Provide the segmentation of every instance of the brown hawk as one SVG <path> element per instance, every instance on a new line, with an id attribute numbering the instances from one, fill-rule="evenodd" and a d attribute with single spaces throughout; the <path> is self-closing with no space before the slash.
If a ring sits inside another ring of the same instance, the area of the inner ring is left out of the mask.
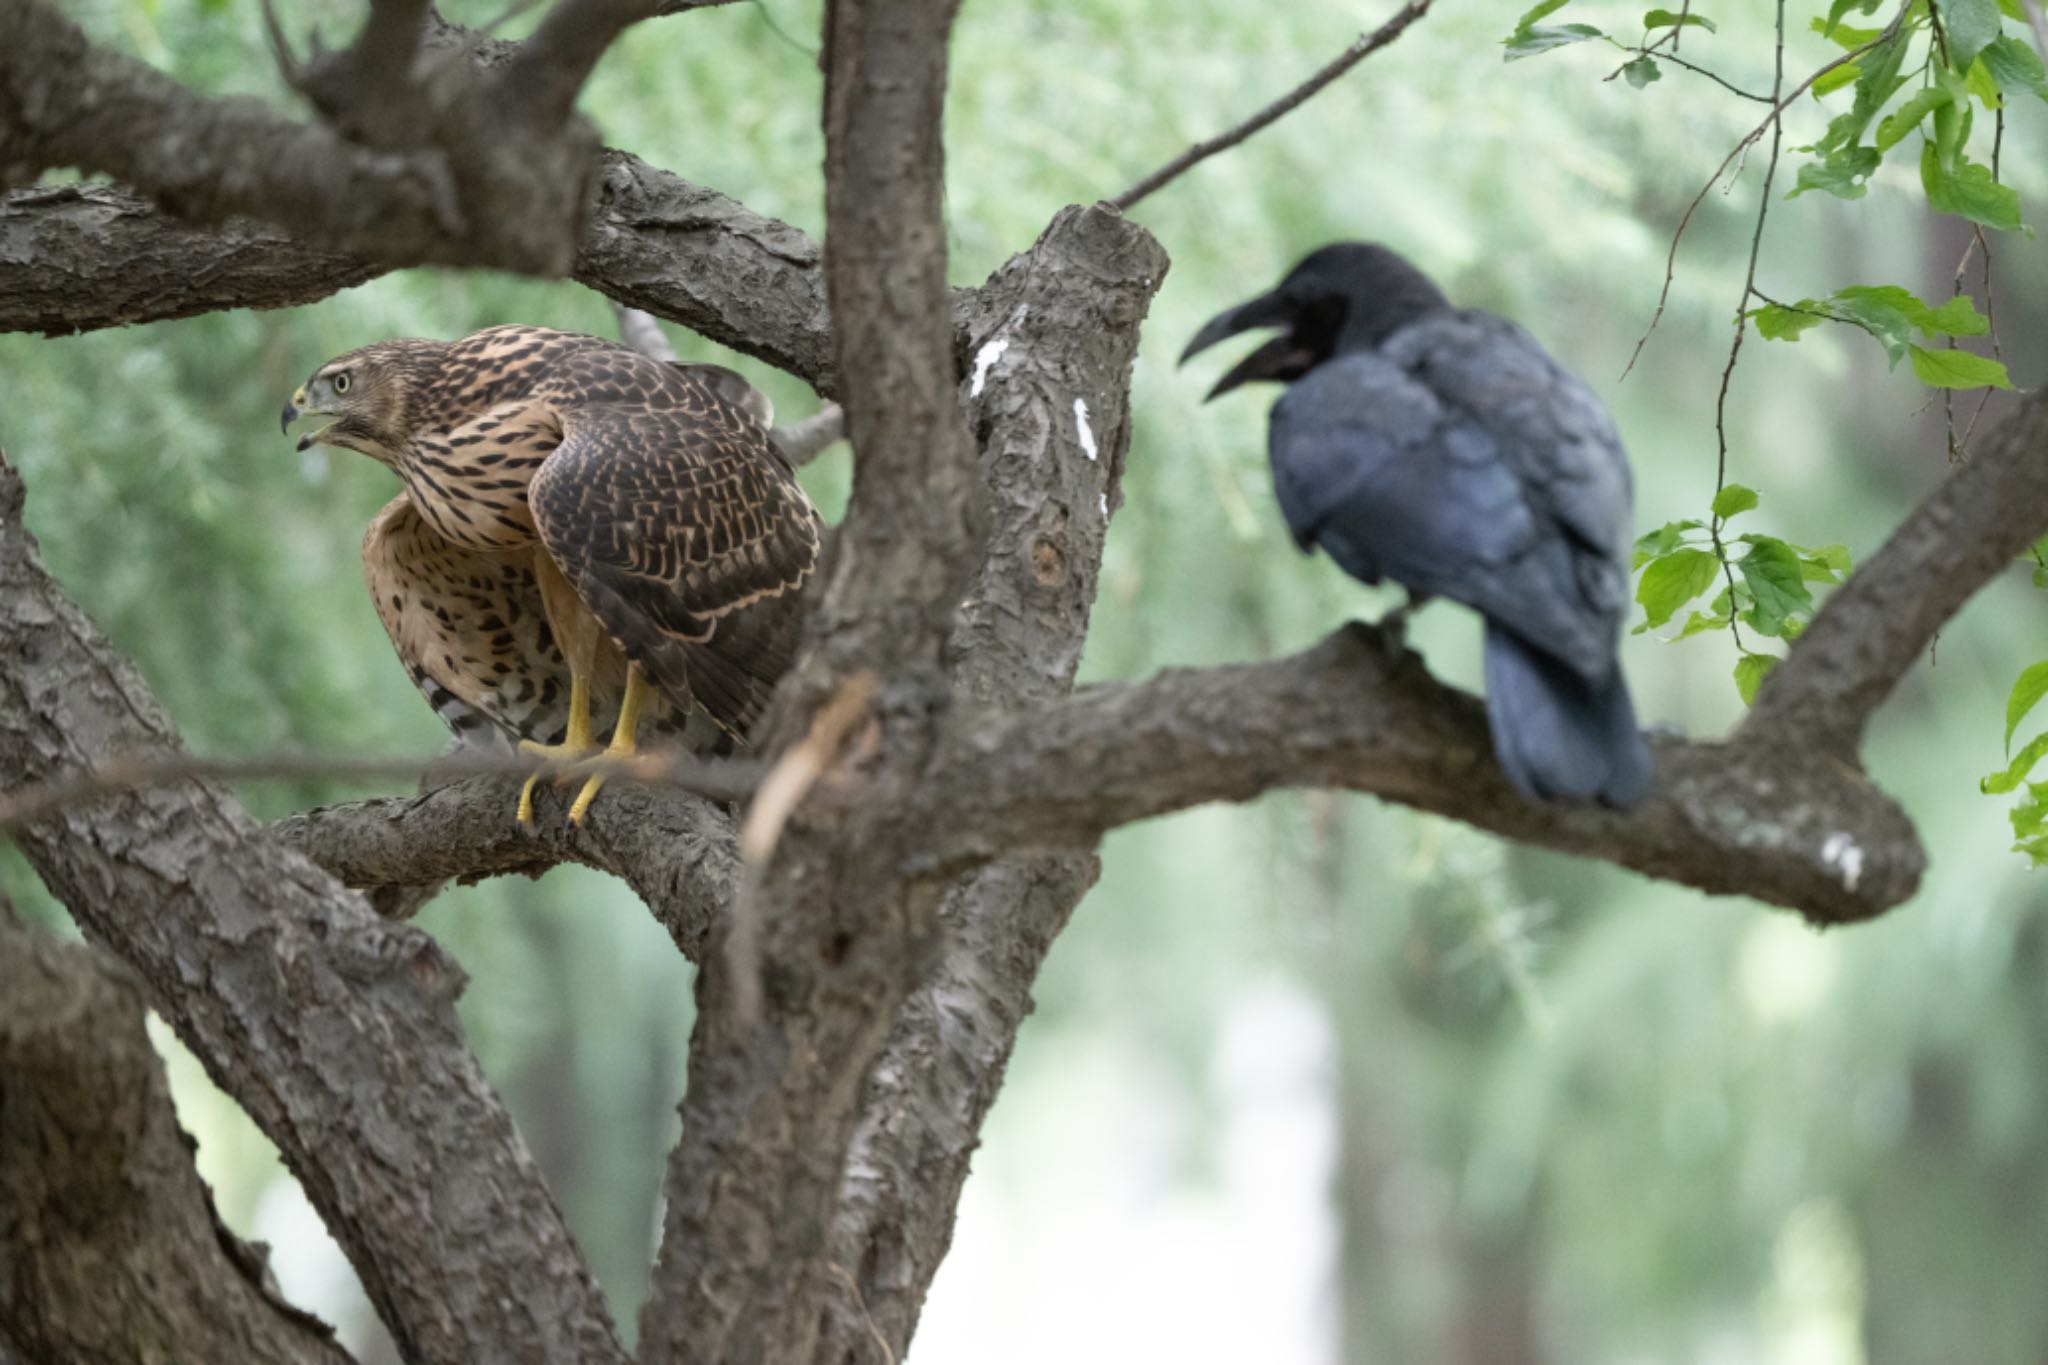
<path id="1" fill-rule="evenodd" d="M 406 489 L 377 515 L 363 541 L 364 572 L 378 613 L 407 671 L 446 723 L 462 738 L 499 734 L 552 761 L 592 755 L 607 731 L 593 727 L 593 708 L 612 716 L 607 755 L 634 753 L 639 726 L 683 739 L 697 713 L 741 746 L 790 663 L 802 622 L 803 590 L 819 558 L 821 519 L 768 432 L 773 417 L 766 398 L 722 366 L 668 364 L 596 337 L 517 325 L 492 328 L 452 342 L 399 338 L 345 353 L 318 368 L 282 411 L 283 427 L 307 413 L 335 419 L 297 443 L 356 449 L 395 470 Z M 580 822 L 604 779 L 591 776 L 569 813 Z M 532 779 L 520 797 L 519 819 L 532 822 Z"/>

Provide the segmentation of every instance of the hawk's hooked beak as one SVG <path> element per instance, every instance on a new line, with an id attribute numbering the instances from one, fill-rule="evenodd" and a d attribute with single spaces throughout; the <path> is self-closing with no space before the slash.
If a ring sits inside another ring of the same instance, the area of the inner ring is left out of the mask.
<path id="1" fill-rule="evenodd" d="M 1294 305 L 1276 291 L 1255 298 L 1212 318 L 1195 336 L 1181 357 L 1181 364 L 1219 341 L 1249 330 L 1268 327 L 1291 327 L 1297 318 Z M 1205 397 L 1205 402 L 1253 380 L 1289 378 L 1297 374 L 1312 355 L 1286 331 L 1252 351 L 1218 381 Z"/>
<path id="2" fill-rule="evenodd" d="M 300 386 L 281 410 L 280 433 L 287 433 L 291 424 L 307 412 L 302 406 L 309 401 L 306 389 Z M 303 434 L 296 445 L 295 450 L 302 453 L 318 442 L 324 428 Z"/>

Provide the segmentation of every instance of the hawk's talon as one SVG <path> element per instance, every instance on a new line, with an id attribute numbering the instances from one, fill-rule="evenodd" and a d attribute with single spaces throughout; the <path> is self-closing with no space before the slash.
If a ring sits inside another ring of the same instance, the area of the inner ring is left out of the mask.
<path id="1" fill-rule="evenodd" d="M 595 755 L 598 751 L 594 744 L 569 741 L 555 745 L 547 745 L 529 740 L 521 740 L 518 744 L 519 751 L 543 759 L 543 765 L 528 778 L 522 789 L 517 814 L 520 823 L 530 829 L 535 823 L 533 797 L 537 784 L 545 777 L 550 777 L 549 769 L 578 763 Z M 557 773 L 550 778 L 555 787 L 565 786 L 572 776 Z M 602 780 L 592 777 L 594 783 Z"/>
<path id="2" fill-rule="evenodd" d="M 632 757 L 636 752 L 635 738 L 638 717 L 648 686 L 637 666 L 629 666 L 625 691 L 611 741 L 601 756 L 609 760 L 621 760 Z M 571 823 L 580 826 L 592 803 L 605 782 L 608 774 L 600 773 L 590 776 L 570 809 L 568 817 Z"/>

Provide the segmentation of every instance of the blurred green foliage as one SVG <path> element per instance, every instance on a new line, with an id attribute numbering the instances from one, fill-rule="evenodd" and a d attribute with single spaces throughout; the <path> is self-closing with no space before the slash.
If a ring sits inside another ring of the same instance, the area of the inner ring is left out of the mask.
<path id="1" fill-rule="evenodd" d="M 1246 1103 L 1225 1060 L 1232 1019 L 1266 994 L 1310 1002 L 1331 1047 L 1309 1070 L 1336 1126 L 1328 1181 L 1334 1303 L 1348 1360 L 2021 1362 L 2048 1355 L 2048 918 L 1975 785 L 1995 762 L 2009 679 L 2042 653 L 2043 602 L 2016 572 L 1967 609 L 1875 723 L 1870 772 L 1909 805 L 1935 860 L 1921 895 L 1877 924 L 1819 936 L 1780 914 L 1521 849 L 1362 799 L 1299 793 L 1129 829 L 1108 841 L 1103 878 L 1054 952 L 968 1194 L 963 1249 L 1011 1195 L 1058 1216 L 1058 1246 L 1080 1248 L 1147 1208 L 1231 1276 L 1249 1277 L 1278 1250 L 1216 1215 Z M 1733 381 L 1728 480 L 1768 497 L 1717 508 L 1713 402 L 1745 273 L 1759 167 L 1704 202 L 1688 235 L 1669 309 L 1633 375 L 1617 381 L 1655 302 L 1671 226 L 1757 108 L 1675 65 L 1653 80 L 1595 41 L 1502 66 L 1503 11 L 1445 4 L 1390 49 L 1249 145 L 1207 163 L 1136 210 L 1174 257 L 1135 376 L 1135 439 L 1084 670 L 1091 679 L 1285 653 L 1390 602 L 1292 550 L 1270 502 L 1258 404 L 1199 406 L 1201 383 L 1171 363 L 1199 322 L 1330 238 L 1373 237 L 1404 249 L 1461 301 L 1514 315 L 1607 397 L 1634 454 L 1642 529 L 1713 515 L 1748 517 L 1749 546 L 1784 545 L 1802 572 L 1737 578 L 1787 597 L 1870 550 L 1946 466 L 1940 416 L 1919 416 L 1925 390 L 1827 329 L 1748 359 Z M 282 397 L 321 359 L 370 339 L 525 321 L 604 332 L 604 302 L 573 285 L 425 271 L 384 279 L 291 314 L 229 314 L 63 340 L 0 337 L 0 441 L 28 478 L 30 522 L 53 569 L 149 678 L 197 752 L 433 752 L 439 729 L 398 668 L 359 586 L 359 532 L 395 487 L 384 470 L 338 452 L 296 457 L 272 426 Z M 1023 0 L 964 9 L 949 104 L 948 209 L 954 280 L 971 284 L 1031 240 L 1060 205 L 1104 196 L 1288 86 L 1374 21 L 1350 6 Z M 643 1289 L 689 1025 L 688 970 L 621 887 L 568 871 L 450 892 L 421 918 L 472 972 L 463 1017 L 629 1326 Z M 819 232 L 817 0 L 761 0 L 640 26 L 603 62 L 585 103 L 609 141 Z M 1929 217 L 1919 166 L 1878 162 L 1852 202 L 1817 193 L 1775 203 L 1758 286 L 1834 317 L 1870 279 L 1943 299 L 1967 237 Z M 204 88 L 283 104 L 253 5 L 239 0 L 77 0 L 93 34 Z M 1644 633 L 1623 650 L 1646 720 L 1710 736 L 1736 718 L 1734 642 L 1717 630 L 1673 646 Z M 179 1061 L 180 1103 L 229 1218 L 281 1243 L 276 1165 L 244 1119 Z M 1773 5 L 1722 0 L 1681 49 L 1748 91 L 1770 88 Z M 2048 300 L 2034 242 L 1998 243 L 2004 359 L 2021 384 L 2039 379 Z M 1082 1261 L 1048 1253 L 999 1288 L 1072 1336 L 1061 1358 L 1087 1359 Z M 1136 1262 L 1118 1269 L 1116 1312 L 1216 1326 L 1256 1308 L 1227 1293 L 1196 1300 Z M 1443 677 L 1477 685 L 1477 630 L 1453 607 L 1419 617 L 1410 637 Z M 2042 191 L 2040 119 L 2007 125 L 2001 172 L 2024 197 Z M 678 334 L 685 355 L 736 363 L 796 416 L 812 402 L 799 384 Z M 331 782 L 247 787 L 264 815 L 355 793 Z M 1091 1173 L 1136 1149 L 1148 1196 L 1105 1199 Z M 929 1313 L 934 1333 L 975 1291 L 970 1266 L 942 1272 Z M 1787 112 L 1787 142 L 1822 141 L 1835 114 L 1809 95 Z M 1640 7 L 1574 0 L 1572 22 L 1632 34 Z M 1844 48 L 1795 24 L 1787 70 L 1814 70 Z M 320 0 L 289 20 L 343 38 L 358 7 Z M 830 511 L 844 502 L 844 452 L 805 472 Z M 10 852 L 0 887 L 57 915 Z M 1254 1053 L 1252 1072 L 1300 1070 L 1300 1055 Z M 985 1329 L 972 1358 L 1026 1359 Z M 474 24 L 498 7 L 467 0 L 443 10 Z M 346 1301 L 287 1278 L 330 1314 Z"/>

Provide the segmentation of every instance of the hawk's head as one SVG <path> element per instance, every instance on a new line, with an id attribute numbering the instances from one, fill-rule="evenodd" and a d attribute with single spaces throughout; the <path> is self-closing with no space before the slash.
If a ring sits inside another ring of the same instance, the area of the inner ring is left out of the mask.
<path id="1" fill-rule="evenodd" d="M 354 450 L 390 465 L 410 438 L 417 396 L 447 348 L 443 342 L 418 339 L 400 339 L 376 343 L 344 354 L 320 366 L 282 409 L 281 430 L 303 415 L 332 416 L 335 420 L 300 437 L 296 447 L 301 452 L 319 443 Z"/>

